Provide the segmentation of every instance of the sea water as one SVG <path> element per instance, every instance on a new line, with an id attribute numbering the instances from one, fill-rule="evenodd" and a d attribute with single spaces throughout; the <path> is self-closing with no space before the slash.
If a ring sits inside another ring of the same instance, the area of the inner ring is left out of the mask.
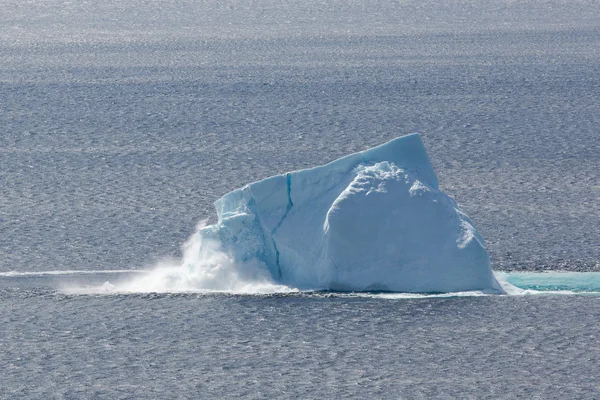
<path id="1" fill-rule="evenodd" d="M 600 392 L 597 271 L 600 258 L 600 140 L 600 10 L 594 1 L 500 2 L 315 2 L 141 2 L 137 1 L 88 3 L 50 1 L 34 3 L 4 1 L 0 23 L 0 398 L 366 398 L 593 398 Z M 215 220 L 212 202 L 231 190 L 264 177 L 321 164 L 414 131 L 421 133 L 443 190 L 454 196 L 485 239 L 494 270 L 523 291 L 502 297 L 473 293 L 409 295 L 386 293 L 343 293 L 299 292 L 282 288 L 220 292 L 199 289 L 180 268 L 184 245 L 202 219 Z"/>

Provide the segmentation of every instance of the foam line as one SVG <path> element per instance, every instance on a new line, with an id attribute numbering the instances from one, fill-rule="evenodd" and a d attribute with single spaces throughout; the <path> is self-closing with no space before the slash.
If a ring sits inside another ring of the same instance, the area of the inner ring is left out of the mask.
<path id="1" fill-rule="evenodd" d="M 148 272 L 143 270 L 127 269 L 129 270 L 66 270 L 44 271 L 14 271 L 0 272 L 0 277 L 31 277 L 54 276 L 83 275 L 88 275 L 117 274 L 140 273 Z"/>

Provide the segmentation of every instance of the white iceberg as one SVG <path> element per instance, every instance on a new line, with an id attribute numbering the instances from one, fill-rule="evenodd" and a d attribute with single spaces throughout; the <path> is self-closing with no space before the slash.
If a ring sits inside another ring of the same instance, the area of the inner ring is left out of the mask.
<path id="1" fill-rule="evenodd" d="M 439 190 L 438 181 L 419 135 L 414 134 L 398 138 L 380 146 L 344 157 L 326 165 L 275 176 L 244 186 L 225 195 L 215 203 L 219 221 L 198 231 L 203 240 L 220 242 L 220 248 L 241 265 L 258 262 L 265 265 L 274 281 L 294 288 L 350 291 L 439 292 L 455 292 L 477 290 L 493 293 L 503 293 L 502 289 L 494 277 L 483 241 L 470 220 L 458 207 L 454 200 Z"/>

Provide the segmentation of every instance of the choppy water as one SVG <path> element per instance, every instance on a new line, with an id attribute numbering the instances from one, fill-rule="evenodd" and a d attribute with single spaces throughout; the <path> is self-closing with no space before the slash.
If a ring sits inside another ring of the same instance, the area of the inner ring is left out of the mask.
<path id="1" fill-rule="evenodd" d="M 600 256 L 600 9 L 595 1 L 449 2 L 422 1 L 334 2 L 178 2 L 22 2 L 6 0 L 0 16 L 0 398 L 224 398 L 318 398 L 598 398 L 598 300 L 595 274 L 529 274 L 538 270 L 598 271 Z M 215 218 L 211 203 L 230 189 L 270 175 L 316 165 L 417 130 L 421 132 L 442 187 L 456 198 L 485 238 L 495 269 L 526 272 L 506 278 L 530 293 L 522 296 L 410 296 L 379 294 L 286 293 L 247 296 L 199 293 L 125 294 L 118 290 L 137 276 L 155 277 L 151 283 L 166 288 L 164 276 L 133 272 L 181 255 L 180 248 L 202 218 Z"/>

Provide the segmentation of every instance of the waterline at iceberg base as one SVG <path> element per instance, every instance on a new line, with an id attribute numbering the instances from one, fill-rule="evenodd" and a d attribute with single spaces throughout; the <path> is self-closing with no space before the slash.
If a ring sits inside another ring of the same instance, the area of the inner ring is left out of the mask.
<path id="1" fill-rule="evenodd" d="M 198 231 L 203 243 L 218 243 L 221 251 L 227 253 L 239 267 L 258 264 L 266 268 L 274 282 L 298 289 L 351 291 L 438 292 L 482 291 L 490 293 L 504 293 L 490 267 L 490 262 L 482 240 L 469 217 L 462 212 L 452 198 L 439 190 L 438 182 L 419 134 L 410 134 L 371 149 L 346 156 L 323 166 L 291 172 L 252 183 L 225 195 L 215 203 L 219 221 Z"/>

